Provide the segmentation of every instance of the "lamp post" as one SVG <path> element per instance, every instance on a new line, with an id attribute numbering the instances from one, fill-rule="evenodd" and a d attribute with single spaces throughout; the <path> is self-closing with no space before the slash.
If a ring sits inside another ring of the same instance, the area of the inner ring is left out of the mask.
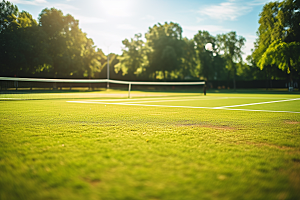
<path id="1" fill-rule="evenodd" d="M 107 48 L 107 91 L 109 88 L 109 70 L 110 72 L 109 65 L 109 48 L 111 44 L 107 45 L 108 44 L 104 44 Z"/>

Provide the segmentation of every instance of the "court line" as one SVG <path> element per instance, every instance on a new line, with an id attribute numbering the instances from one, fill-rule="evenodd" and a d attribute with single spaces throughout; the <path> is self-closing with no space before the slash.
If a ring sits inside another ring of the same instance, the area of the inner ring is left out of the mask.
<path id="1" fill-rule="evenodd" d="M 292 111 L 280 111 L 264 110 L 260 110 L 242 109 L 234 109 L 223 107 L 203 107 L 185 106 L 181 106 L 163 105 L 154 105 L 140 104 L 130 103 L 132 104 L 124 103 L 116 103 L 100 102 L 96 102 L 78 101 L 68 101 L 66 102 L 73 103 L 81 103 L 92 104 L 117 105 L 137 106 L 150 107 L 163 107 L 178 108 L 182 108 L 201 109 L 214 109 L 238 111 L 246 111 L 257 112 L 261 112 L 280 113 L 291 113 L 300 114 L 300 112 Z"/>
<path id="2" fill-rule="evenodd" d="M 222 108 L 220 109 L 225 110 L 240 111 L 244 111 L 259 112 L 264 112 L 279 113 L 291 113 L 300 114 L 300 112 L 292 111 L 280 111 L 264 110 L 260 110 L 244 109 L 236 109 L 226 108 Z"/>
<path id="3" fill-rule="evenodd" d="M 92 104 L 96 104 L 113 105 L 124 105 L 137 106 L 154 107 L 167 107 L 184 108 L 205 108 L 210 109 L 213 107 L 201 107 L 185 106 L 180 106 L 164 105 L 155 105 L 147 104 L 131 103 L 116 103 L 100 102 L 95 102 L 79 101 L 68 101 L 66 102 L 73 103 L 81 103 Z"/>
<path id="4" fill-rule="evenodd" d="M 201 101 L 204 100 L 211 100 L 228 99 L 232 97 L 224 97 L 208 98 L 202 98 L 196 97 L 198 98 L 188 98 L 174 99 L 160 100 L 155 100 L 157 99 L 164 99 L 162 98 L 153 98 L 150 100 L 154 100 L 156 101 L 148 101 L 132 102 L 126 102 L 126 104 L 137 103 L 146 103 L 159 102 L 176 101 L 186 101 L 201 100 Z M 224 107 L 232 107 L 230 106 L 221 106 Z M 143 99 L 138 99 L 141 100 L 145 100 Z M 105 102 L 105 100 L 102 101 Z M 264 99 L 266 98 L 261 98 Z M 233 106 L 234 107 L 237 105 Z M 276 99 L 278 99 L 277 97 Z M 135 100 L 137 100 L 136 98 Z"/>
<path id="5" fill-rule="evenodd" d="M 162 100 L 164 99 L 169 100 L 181 98 L 182 100 L 189 99 L 205 99 L 204 96 L 194 96 L 190 97 L 175 97 L 159 98 L 147 98 L 131 99 L 127 99 L 129 98 L 123 99 L 109 99 L 93 100 L 88 100 L 91 101 L 103 102 L 112 101 L 135 101 L 150 100 Z M 220 98 L 225 98 L 223 97 L 217 97 Z M 156 101 L 158 102 L 160 101 Z"/>
<path id="6" fill-rule="evenodd" d="M 177 101 L 184 101 L 189 100 L 187 101 L 196 100 L 210 100 L 229 99 L 242 99 L 247 98 L 249 97 L 210 97 L 205 98 L 204 96 L 193 96 L 191 97 L 177 97 L 159 98 L 152 98 L 126 99 L 110 99 L 92 100 L 87 100 L 90 101 L 104 102 L 113 101 L 129 101 L 125 103 L 127 104 L 136 103 L 147 103 L 158 102 Z M 274 98 L 256 97 L 251 97 L 248 98 L 254 99 L 280 99 L 278 98 Z M 132 101 L 139 101 L 140 99 L 140 102 L 129 102 Z M 153 100 L 151 101 L 143 101 L 145 100 Z"/>
<path id="7" fill-rule="evenodd" d="M 128 98 L 122 99 L 110 99 L 92 100 L 87 100 L 90 101 L 98 101 L 102 102 L 111 101 L 131 101 L 146 100 L 150 100 L 167 99 L 174 99 L 178 98 L 187 99 L 197 99 L 202 100 L 227 99 L 289 99 L 287 98 L 269 97 L 223 97 L 205 96 L 192 96 L 188 97 L 176 96 L 177 97 L 173 97 L 155 98 L 156 97 L 151 98 L 147 98 L 129 99 Z"/>
<path id="8" fill-rule="evenodd" d="M 235 105 L 227 106 L 215 107 L 215 109 L 225 108 L 238 107 L 245 106 L 258 105 L 263 104 L 278 103 L 282 102 L 293 101 L 300 100 L 300 98 L 295 98 L 297 99 L 292 99 L 280 100 L 276 101 L 262 102 L 255 103 L 243 104 Z"/>
<path id="9" fill-rule="evenodd" d="M 147 103 L 160 102 L 176 101 L 189 101 L 202 100 L 200 101 L 205 100 L 215 100 L 216 98 L 204 98 L 198 99 L 192 98 L 194 99 L 190 98 L 187 98 L 183 99 L 170 99 L 166 100 L 152 101 L 148 101 L 132 102 L 126 102 L 126 104 L 132 104 L 132 103 L 134 104 L 139 103 L 139 104 L 143 103 Z M 219 97 L 221 98 L 217 98 L 219 99 L 225 99 L 223 98 Z"/>
<path id="10" fill-rule="evenodd" d="M 200 99 L 199 96 L 195 96 L 191 97 L 179 97 L 159 98 L 154 98 L 134 99 L 112 99 L 92 100 L 88 100 L 91 101 L 103 102 L 114 101 L 123 101 L 124 103 L 127 104 L 142 104 L 147 103 L 175 101 L 184 101 L 203 100 L 216 100 L 223 99 L 236 98 L 240 98 L 238 97 L 225 97 L 205 98 L 202 97 Z M 248 104 L 244 104 L 225 106 L 215 107 L 214 109 L 228 108 L 233 107 L 239 107 L 244 106 L 255 105 L 271 103 L 276 103 L 280 102 L 289 101 L 299 100 L 300 98 L 296 98 L 298 99 L 287 99 L 274 101 L 264 102 L 252 103 Z M 145 100 L 151 100 L 149 101 L 143 101 Z M 126 102 L 124 102 L 124 101 L 128 101 Z"/>

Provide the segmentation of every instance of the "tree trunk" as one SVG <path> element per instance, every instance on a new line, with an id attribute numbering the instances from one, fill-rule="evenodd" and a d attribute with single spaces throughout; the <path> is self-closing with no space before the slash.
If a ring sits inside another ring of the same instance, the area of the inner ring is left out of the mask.
<path id="1" fill-rule="evenodd" d="M 265 80 L 266 78 L 266 90 L 268 90 L 269 89 L 268 84 L 268 76 L 269 78 L 268 73 L 268 69 L 266 68 L 265 72 L 267 73 L 265 74 L 266 76 Z"/>
<path id="2" fill-rule="evenodd" d="M 229 89 L 230 77 L 230 71 L 228 71 L 227 84 L 227 89 Z"/>
<path id="3" fill-rule="evenodd" d="M 293 70 L 291 66 L 290 61 L 288 63 L 289 70 L 290 72 L 289 77 L 291 85 L 293 85 Z"/>
<path id="4" fill-rule="evenodd" d="M 235 80 L 236 73 L 236 69 L 234 66 L 233 73 L 233 82 L 234 92 L 236 89 L 236 78 Z"/>
<path id="5" fill-rule="evenodd" d="M 233 82 L 234 92 L 236 89 L 236 85 L 235 74 L 233 77 Z"/>
<path id="6" fill-rule="evenodd" d="M 55 81 L 53 84 L 53 90 L 56 90 L 57 88 L 57 83 Z M 55 67 L 53 67 L 54 71 L 54 76 L 53 76 L 55 80 L 56 76 L 56 72 Z"/>
<path id="7" fill-rule="evenodd" d="M 293 81 L 293 69 L 292 69 L 290 61 L 288 63 L 289 70 L 290 72 L 289 77 L 290 81 L 289 79 L 290 85 L 289 83 L 290 86 L 289 91 L 293 91 L 293 84 L 294 86 Z"/>

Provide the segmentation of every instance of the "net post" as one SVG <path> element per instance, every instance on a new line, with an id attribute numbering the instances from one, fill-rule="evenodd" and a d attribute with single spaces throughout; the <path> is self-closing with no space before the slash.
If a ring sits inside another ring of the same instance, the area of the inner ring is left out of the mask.
<path id="1" fill-rule="evenodd" d="M 18 90 L 18 81 L 14 81 L 14 84 L 15 90 Z"/>
<path id="2" fill-rule="evenodd" d="M 128 98 L 130 98 L 131 85 L 131 83 L 129 83 L 128 90 Z"/>

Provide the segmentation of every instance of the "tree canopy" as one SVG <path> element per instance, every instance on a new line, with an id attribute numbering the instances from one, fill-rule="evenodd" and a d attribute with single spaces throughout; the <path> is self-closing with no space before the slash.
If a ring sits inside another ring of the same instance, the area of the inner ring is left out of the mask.
<path id="1" fill-rule="evenodd" d="M 147 51 L 147 47 L 145 47 L 145 42 L 141 39 L 142 35 L 140 34 L 135 34 L 134 38 L 129 39 L 131 40 L 126 39 L 122 41 L 123 45 L 125 46 L 122 51 L 123 51 L 123 55 L 118 57 L 118 58 L 120 62 L 119 63 L 116 67 L 117 72 L 118 71 L 122 70 L 123 75 L 124 74 L 139 75 L 147 68 L 144 68 L 148 65 L 148 61 L 146 55 Z"/>
<path id="2" fill-rule="evenodd" d="M 222 51 L 224 52 L 224 58 L 226 61 L 226 67 L 231 75 L 233 79 L 233 86 L 235 90 L 236 88 L 236 79 L 237 67 L 237 63 L 242 63 L 242 47 L 244 46 L 245 42 L 245 38 L 241 36 L 237 36 L 236 34 L 237 33 L 232 31 L 226 34 L 218 35 L 218 48 Z"/>
<path id="3" fill-rule="evenodd" d="M 186 79 L 211 81 L 220 80 L 232 81 L 234 89 L 236 85 L 236 80 L 273 79 L 283 79 L 286 75 L 290 75 L 290 80 L 299 78 L 300 71 L 299 66 L 300 60 L 299 56 L 300 32 L 300 5 L 299 1 L 291 0 L 285 0 L 281 2 L 270 2 L 265 5 L 260 15 L 258 35 L 252 55 L 247 57 L 247 63 L 242 59 L 245 37 L 237 35 L 235 31 L 219 34 L 214 36 L 205 30 L 198 30 L 192 39 L 182 37 L 183 29 L 178 23 L 170 22 L 153 24 L 144 34 L 138 33 L 131 38 L 127 38 L 122 41 L 123 46 L 122 55 L 111 54 L 105 55 L 101 49 L 96 47 L 92 39 L 79 28 L 79 21 L 69 14 L 65 15 L 62 11 L 55 8 L 44 8 L 36 21 L 27 11 L 20 12 L 17 7 L 8 1 L 2 0 L 0 4 L 0 72 L 2 76 L 40 77 L 53 78 L 106 78 L 108 61 L 110 66 L 110 78 L 133 80 L 153 80 L 157 79 L 166 80 L 186 80 Z M 211 44 L 211 49 L 205 49 L 206 44 Z"/>
<path id="4" fill-rule="evenodd" d="M 264 7 L 259 20 L 258 38 L 255 44 L 255 48 L 252 55 L 255 61 L 261 69 L 267 68 L 276 67 L 284 71 L 285 73 L 290 74 L 290 81 L 293 81 L 294 76 L 299 76 L 299 62 L 300 56 L 299 52 L 300 32 L 300 2 L 293 0 L 285 0 L 281 2 L 273 2 L 267 3 Z"/>
<path id="5" fill-rule="evenodd" d="M 177 24 L 172 22 L 167 24 L 167 21 L 164 25 L 159 23 L 149 28 L 148 32 L 145 34 L 146 42 L 147 47 L 151 50 L 147 52 L 147 55 L 149 63 L 149 67 L 147 71 L 149 73 L 156 73 L 157 71 L 161 71 L 165 80 L 172 70 L 177 70 L 180 66 L 181 62 L 181 58 L 183 54 L 182 47 L 183 47 L 182 34 L 182 28 Z M 156 74 L 154 76 L 156 79 Z"/>
<path id="6" fill-rule="evenodd" d="M 96 50 L 92 39 L 86 37 L 79 27 L 79 21 L 74 19 L 71 15 L 63 15 L 62 11 L 53 8 L 49 9 L 44 9 L 39 16 L 38 22 L 26 11 L 19 12 L 17 7 L 10 3 L 3 0 L 0 4 L 1 10 L 1 33 L 0 42 L 1 74 L 12 76 L 33 76 L 37 74 L 48 77 L 83 77 L 81 76 L 93 77 L 95 72 L 99 72 L 101 65 L 97 59 L 101 56 Z"/>

